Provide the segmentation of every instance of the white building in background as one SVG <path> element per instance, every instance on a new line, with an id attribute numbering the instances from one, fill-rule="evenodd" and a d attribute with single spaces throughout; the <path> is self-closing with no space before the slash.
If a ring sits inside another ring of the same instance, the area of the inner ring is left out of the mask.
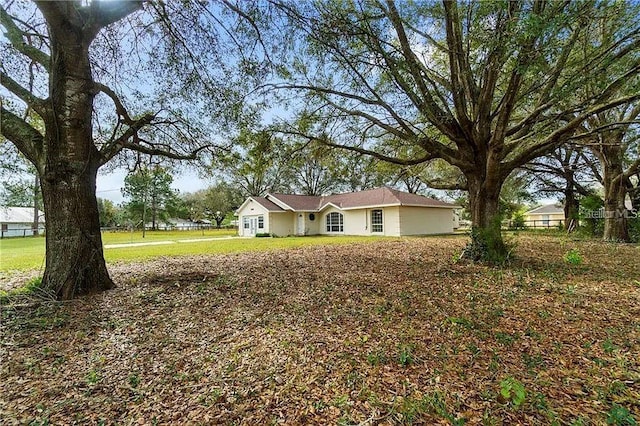
<path id="1" fill-rule="evenodd" d="M 34 221 L 34 209 L 30 207 L 16 207 L 0 206 L 0 238 L 13 237 L 22 237 L 34 235 L 33 223 Z M 38 209 L 38 225 L 37 229 L 38 233 L 43 233 L 45 229 L 45 222 L 44 213 Z"/>

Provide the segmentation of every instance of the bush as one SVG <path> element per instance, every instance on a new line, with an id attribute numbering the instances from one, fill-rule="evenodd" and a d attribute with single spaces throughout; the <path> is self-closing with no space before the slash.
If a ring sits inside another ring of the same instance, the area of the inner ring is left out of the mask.
<path id="1" fill-rule="evenodd" d="M 580 253 L 577 249 L 571 249 L 565 254 L 564 258 L 565 262 L 566 262 L 572 265 L 579 265 L 582 263 L 583 259 Z"/>

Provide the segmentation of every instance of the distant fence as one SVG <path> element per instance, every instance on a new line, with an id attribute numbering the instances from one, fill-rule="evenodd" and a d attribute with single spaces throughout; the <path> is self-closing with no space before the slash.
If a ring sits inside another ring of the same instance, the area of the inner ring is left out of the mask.
<path id="1" fill-rule="evenodd" d="M 224 225 L 219 228 L 215 225 L 207 224 L 191 224 L 169 225 L 164 224 L 162 225 L 156 226 L 155 231 L 185 231 L 204 230 L 227 229 L 237 229 L 237 226 L 231 225 Z M 136 227 L 126 226 L 119 226 L 115 227 L 101 227 L 101 232 L 131 232 L 132 229 L 138 231 L 143 230 L 141 226 Z M 144 230 L 150 231 L 154 230 L 151 226 L 147 225 Z"/>
<path id="2" fill-rule="evenodd" d="M 505 223 L 503 223 L 503 227 L 510 229 L 564 229 L 564 220 L 553 219 L 544 220 L 539 220 L 517 221 L 510 220 Z"/>
<path id="3" fill-rule="evenodd" d="M 22 229 L 0 229 L 0 239 L 9 238 L 22 238 L 41 235 L 44 235 L 46 229 L 42 228 L 24 228 Z"/>

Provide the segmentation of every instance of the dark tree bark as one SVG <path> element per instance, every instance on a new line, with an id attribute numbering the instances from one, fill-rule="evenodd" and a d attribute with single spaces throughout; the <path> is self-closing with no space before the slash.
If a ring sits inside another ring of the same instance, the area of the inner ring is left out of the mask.
<path id="1" fill-rule="evenodd" d="M 627 192 L 631 177 L 640 172 L 640 155 L 633 152 L 633 139 L 629 132 L 631 124 L 635 123 L 640 116 L 640 103 L 636 105 L 595 115 L 585 122 L 585 133 L 590 149 L 599 160 L 602 171 L 601 181 L 604 191 L 604 206 L 605 214 L 603 239 L 607 241 L 613 241 L 626 242 L 630 241 L 628 222 L 629 213 L 625 204 Z"/>
<path id="2" fill-rule="evenodd" d="M 53 290 L 59 299 L 70 299 L 80 295 L 106 290 L 114 286 L 106 267 L 103 254 L 95 186 L 97 172 L 100 165 L 100 156 L 93 142 L 92 115 L 94 98 L 96 93 L 89 57 L 89 47 L 99 28 L 90 25 L 73 3 L 41 3 L 40 7 L 48 23 L 51 53 L 49 76 L 50 80 L 49 114 L 45 116 L 45 128 L 44 143 L 47 148 L 39 165 L 43 178 L 41 183 L 46 219 L 46 265 L 43 280 L 44 287 Z"/>
<path id="3" fill-rule="evenodd" d="M 142 1 L 120 1 L 104 2 L 97 0 L 84 7 L 79 1 L 41 1 L 36 3 L 47 24 L 48 49 L 32 45 L 31 41 L 40 39 L 18 24 L 22 22 L 12 16 L 0 5 L 0 19 L 7 39 L 18 54 L 26 58 L 48 74 L 48 97 L 42 100 L 2 70 L 0 84 L 43 120 L 44 134 L 2 104 L 1 125 L 2 134 L 15 145 L 36 168 L 39 175 L 46 219 L 46 263 L 42 285 L 59 299 L 67 299 L 112 288 L 114 284 L 109 276 L 104 260 L 96 195 L 96 176 L 99 168 L 124 149 L 132 149 L 146 154 L 165 155 L 178 159 L 194 158 L 196 153 L 185 155 L 157 148 L 142 138 L 138 131 L 154 123 L 155 114 L 144 114 L 135 120 L 131 117 L 114 91 L 94 80 L 89 55 L 90 45 L 101 29 L 114 23 L 141 8 Z M 98 145 L 93 138 L 92 116 L 95 96 L 101 91 L 113 101 L 119 120 L 111 139 Z"/>
<path id="4" fill-rule="evenodd" d="M 619 141 L 611 141 L 611 144 L 604 144 L 597 149 L 598 154 L 601 158 L 602 166 L 602 182 L 604 190 L 604 232 L 603 239 L 607 241 L 628 242 L 630 238 L 628 230 L 627 213 L 625 206 L 625 201 L 627 192 L 626 183 L 624 180 L 623 157 L 623 151 Z"/>

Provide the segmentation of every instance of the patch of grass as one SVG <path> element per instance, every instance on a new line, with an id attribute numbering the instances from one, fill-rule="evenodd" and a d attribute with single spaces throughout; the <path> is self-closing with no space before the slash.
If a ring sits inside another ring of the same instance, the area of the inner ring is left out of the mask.
<path id="1" fill-rule="evenodd" d="M 218 234 L 209 231 L 203 235 L 200 231 L 149 231 L 145 239 L 138 238 L 137 234 L 129 238 L 126 233 L 103 233 L 103 245 L 168 241 L 168 244 L 150 245 L 110 248 L 104 250 L 105 258 L 108 263 L 121 261 L 128 262 L 146 260 L 166 256 L 183 256 L 265 251 L 321 245 L 335 245 L 365 242 L 372 242 L 384 239 L 392 241 L 397 239 L 389 237 L 325 236 L 271 238 L 233 238 L 218 240 L 206 240 L 212 238 L 229 236 L 227 230 Z M 30 270 L 44 267 L 45 245 L 44 237 L 34 238 L 6 239 L 0 240 L 0 251 L 2 258 L 0 265 L 0 271 Z"/>

